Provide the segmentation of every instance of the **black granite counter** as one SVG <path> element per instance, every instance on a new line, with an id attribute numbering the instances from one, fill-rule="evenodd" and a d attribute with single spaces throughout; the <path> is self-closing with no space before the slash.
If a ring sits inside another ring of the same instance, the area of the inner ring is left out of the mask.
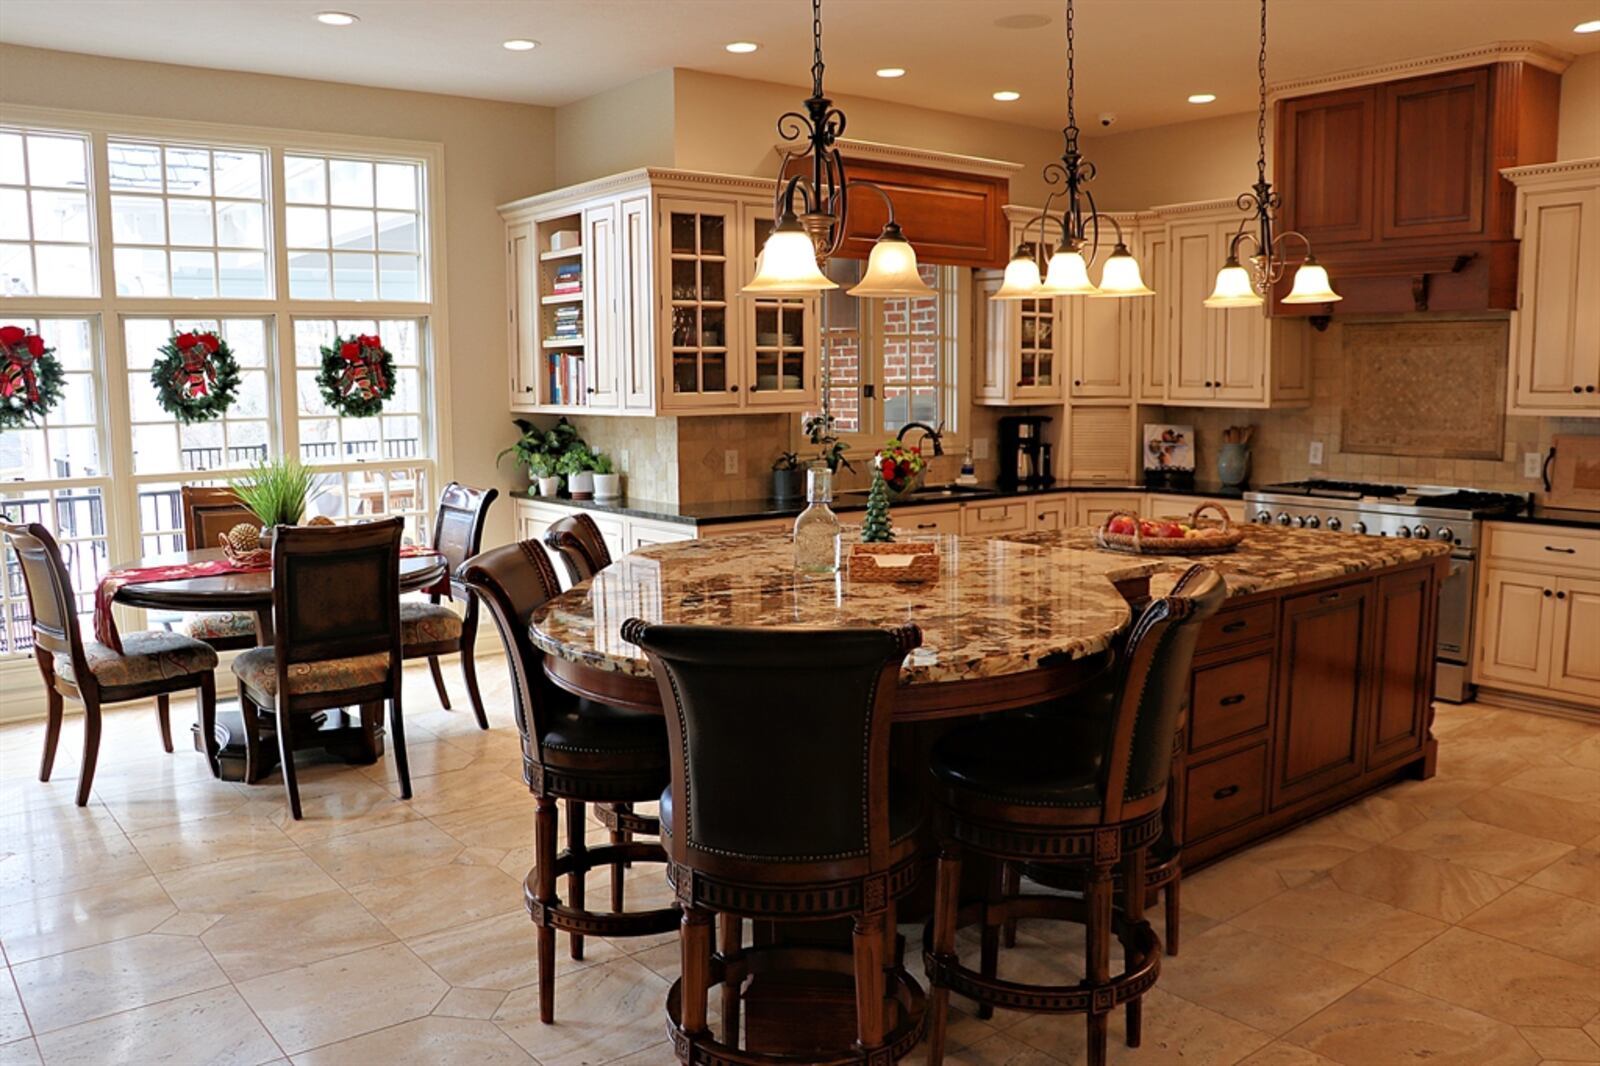
<path id="1" fill-rule="evenodd" d="M 1557 508 L 1534 504 L 1524 512 L 1513 515 L 1497 515 L 1485 516 L 1488 520 L 1504 522 L 1517 522 L 1588 529 L 1600 529 L 1600 511 L 1585 510 L 1570 508 Z"/>

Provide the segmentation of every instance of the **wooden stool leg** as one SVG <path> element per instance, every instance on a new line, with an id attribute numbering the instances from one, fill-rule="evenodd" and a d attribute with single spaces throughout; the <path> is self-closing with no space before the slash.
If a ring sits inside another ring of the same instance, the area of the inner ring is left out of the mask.
<path id="1" fill-rule="evenodd" d="M 1110 867 L 1098 864 L 1092 867 L 1084 892 L 1086 908 L 1086 982 L 1092 987 L 1106 985 L 1110 978 L 1110 948 L 1113 886 Z M 1108 1013 L 1091 1009 L 1087 1016 L 1088 1047 L 1087 1060 L 1089 1066 L 1106 1066 Z"/>
<path id="2" fill-rule="evenodd" d="M 935 956 L 954 956 L 958 913 L 962 860 L 959 846 L 950 841 L 941 844 L 936 876 L 932 945 Z M 930 977 L 930 986 L 927 1066 L 942 1066 L 947 1023 L 949 989 Z"/>
<path id="3" fill-rule="evenodd" d="M 740 1041 L 740 1029 L 742 980 L 737 979 L 723 980 L 721 987 L 721 999 L 724 1029 L 723 1042 L 737 1049 Z M 718 931 L 722 957 L 729 962 L 737 961 L 742 954 L 743 920 L 738 915 L 723 913 L 718 916 Z"/>
<path id="4" fill-rule="evenodd" d="M 578 910 L 585 910 L 585 873 L 581 868 L 587 850 L 585 837 L 586 829 L 585 821 L 586 807 L 583 801 L 568 799 L 566 803 L 567 819 L 568 852 L 573 856 L 577 867 L 567 878 L 567 893 L 570 906 Z M 569 934 L 571 959 L 579 960 L 583 958 L 584 937 L 580 934 Z"/>
<path id="5" fill-rule="evenodd" d="M 170 755 L 173 751 L 170 721 L 170 693 L 157 694 L 156 701 L 156 710 L 160 734 L 164 751 Z"/>
<path id="6" fill-rule="evenodd" d="M 998 957 L 1006 909 L 1002 902 L 1008 864 L 997 861 L 986 879 L 985 898 L 982 909 L 981 957 L 980 970 L 983 976 L 992 979 L 997 977 Z M 979 1003 L 976 1016 L 983 1021 L 992 1018 L 994 1013 L 993 1005 Z"/>
<path id="7" fill-rule="evenodd" d="M 712 916 L 710 912 L 692 906 L 683 908 L 680 926 L 681 976 L 680 997 L 681 1023 L 684 1030 L 693 1035 L 708 1034 L 707 1022 L 711 956 Z"/>
<path id="8" fill-rule="evenodd" d="M 621 913 L 625 906 L 625 874 L 628 864 L 624 862 L 618 862 L 611 865 L 611 908 L 613 912 Z M 622 829 L 612 829 L 609 835 L 611 844 L 622 844 L 632 842 L 632 832 Z M 612 805 L 614 814 L 620 815 L 632 813 L 632 804 L 619 803 Z"/>
<path id="9" fill-rule="evenodd" d="M 448 692 L 445 685 L 440 664 L 437 656 L 427 656 L 430 670 L 443 709 L 449 711 L 451 707 Z"/>
<path id="10" fill-rule="evenodd" d="M 857 1016 L 857 1039 L 861 1049 L 876 1049 L 883 1043 L 885 1028 L 885 997 L 882 983 L 884 955 L 884 912 L 855 916 L 852 936 Z"/>
<path id="11" fill-rule="evenodd" d="M 1147 850 L 1136 846 L 1125 854 L 1122 867 L 1124 916 L 1130 932 L 1136 936 L 1138 927 L 1145 922 L 1146 889 L 1144 884 L 1147 861 Z M 1142 998 L 1136 997 L 1126 1003 L 1127 1047 L 1139 1048 L 1142 1038 Z M 1124 945 L 1125 970 L 1131 970 L 1141 961 L 1139 952 L 1132 946 L 1135 942 L 1131 935 Z"/>
<path id="12" fill-rule="evenodd" d="M 537 901 L 546 908 L 557 904 L 555 866 L 558 847 L 557 804 L 553 798 L 543 794 L 536 796 L 535 831 L 535 876 Z M 543 920 L 536 928 L 540 1020 L 545 1024 L 553 1023 L 555 968 L 555 929 Z"/>
<path id="13" fill-rule="evenodd" d="M 1020 895 L 1021 879 L 1020 867 L 1016 864 L 1007 862 L 1003 867 L 1002 892 L 1007 899 Z M 1004 924 L 1003 945 L 1008 948 L 1015 948 L 1017 941 L 1017 922 L 1015 918 L 1007 917 Z"/>
<path id="14" fill-rule="evenodd" d="M 80 776 L 76 796 L 76 806 L 85 807 L 91 795 L 93 778 L 96 766 L 101 732 L 101 714 L 98 695 L 85 692 L 84 697 L 84 737 Z"/>
<path id="15" fill-rule="evenodd" d="M 58 746 L 64 713 L 64 698 L 54 687 L 53 671 L 47 679 L 47 717 L 39 780 L 44 783 L 49 780 Z M 40 656 L 47 654 L 41 651 Z"/>
<path id="16" fill-rule="evenodd" d="M 1181 870 L 1176 872 L 1171 880 L 1166 884 L 1164 891 L 1166 954 L 1170 956 L 1177 956 L 1179 951 L 1180 899 Z"/>

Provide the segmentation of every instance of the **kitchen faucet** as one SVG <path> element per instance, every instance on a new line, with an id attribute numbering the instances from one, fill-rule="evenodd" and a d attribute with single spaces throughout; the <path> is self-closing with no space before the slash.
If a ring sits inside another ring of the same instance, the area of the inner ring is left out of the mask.
<path id="1" fill-rule="evenodd" d="M 933 446 L 933 455 L 937 457 L 943 455 L 942 440 L 942 429 L 930 426 L 920 422 L 908 422 L 898 430 L 896 439 L 904 444 L 906 432 L 913 429 L 921 429 L 924 434 L 924 439 L 931 439 Z"/>

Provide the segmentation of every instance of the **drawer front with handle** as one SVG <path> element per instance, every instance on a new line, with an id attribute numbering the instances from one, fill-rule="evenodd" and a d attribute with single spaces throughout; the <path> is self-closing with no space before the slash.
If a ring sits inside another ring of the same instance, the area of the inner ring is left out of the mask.
<path id="1" fill-rule="evenodd" d="M 1240 660 L 1195 670 L 1192 677 L 1189 741 L 1190 752 L 1194 752 L 1266 727 L 1268 723 L 1273 656 L 1270 651 Z"/>
<path id="2" fill-rule="evenodd" d="M 894 509 L 891 518 L 894 528 L 916 534 L 960 534 L 962 530 L 962 516 L 960 507 L 931 507 L 933 508 Z"/>
<path id="3" fill-rule="evenodd" d="M 1024 532 L 1030 528 L 1030 503 L 1026 501 L 1014 502 L 974 503 L 964 505 L 961 510 L 961 533 L 969 535 L 980 535 L 1005 532 Z"/>
<path id="4" fill-rule="evenodd" d="M 1556 568 L 1563 571 L 1583 570 L 1600 572 L 1600 535 L 1533 524 L 1491 524 L 1488 554 L 1490 558 Z"/>
<path id="5" fill-rule="evenodd" d="M 1267 746 L 1263 743 L 1209 762 L 1189 767 L 1187 773 L 1185 839 L 1188 843 L 1241 824 L 1265 812 L 1267 761 Z"/>
<path id="6" fill-rule="evenodd" d="M 1275 602 L 1266 602 L 1244 607 L 1224 610 L 1204 624 L 1197 641 L 1196 652 L 1201 653 L 1214 649 L 1241 643 L 1271 635 L 1275 628 L 1276 606 Z"/>

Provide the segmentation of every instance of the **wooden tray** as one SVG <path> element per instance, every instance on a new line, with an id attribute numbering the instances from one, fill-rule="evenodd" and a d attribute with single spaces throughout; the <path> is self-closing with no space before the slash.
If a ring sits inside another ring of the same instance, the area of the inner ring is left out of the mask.
<path id="1" fill-rule="evenodd" d="M 1201 515 L 1207 511 L 1214 511 L 1221 519 L 1220 532 L 1194 538 L 1145 537 L 1139 532 L 1142 519 L 1136 512 L 1123 510 L 1113 511 L 1095 531 L 1095 543 L 1104 549 L 1135 554 L 1161 554 L 1176 555 L 1207 554 L 1232 550 L 1243 538 L 1242 532 L 1234 527 L 1228 514 L 1222 505 L 1207 500 L 1198 505 L 1190 514 L 1190 526 L 1202 529 Z M 1112 521 L 1119 516 L 1128 516 L 1134 519 L 1134 534 L 1111 533 L 1109 528 Z M 1203 528 L 1219 528 L 1208 523 Z"/>
<path id="2" fill-rule="evenodd" d="M 874 543 L 853 545 L 850 552 L 849 577 L 852 581 L 888 583 L 919 583 L 937 579 L 940 571 L 940 560 L 935 544 L 923 542 L 906 543 Z M 895 557 L 896 565 L 883 565 L 879 557 Z"/>

